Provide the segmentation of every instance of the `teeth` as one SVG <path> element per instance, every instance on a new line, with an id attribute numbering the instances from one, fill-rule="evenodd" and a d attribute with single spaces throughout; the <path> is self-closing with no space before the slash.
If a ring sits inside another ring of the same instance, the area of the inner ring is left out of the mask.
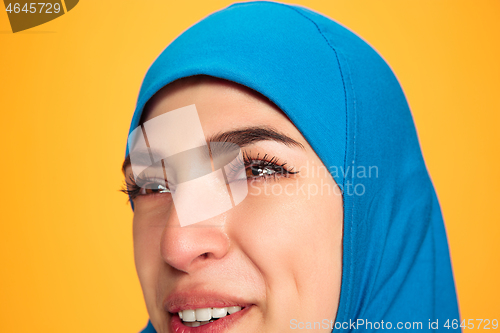
<path id="1" fill-rule="evenodd" d="M 226 316 L 227 314 L 227 308 L 213 308 L 212 314 L 213 318 L 221 318 Z"/>
<path id="2" fill-rule="evenodd" d="M 239 306 L 234 306 L 226 308 L 228 309 L 228 313 L 231 314 L 232 314 L 241 310 L 242 308 Z"/>
<path id="3" fill-rule="evenodd" d="M 212 317 L 212 308 L 203 308 L 201 309 L 197 309 L 195 310 L 196 318 L 197 321 L 207 321 L 211 319 Z"/>
<path id="4" fill-rule="evenodd" d="M 193 327 L 197 327 L 201 325 L 201 323 L 196 321 L 194 322 L 189 322 L 185 323 L 186 326 Z"/>
<path id="5" fill-rule="evenodd" d="M 243 309 L 239 306 L 231 306 L 233 307 L 215 308 L 204 308 L 192 310 L 185 310 L 178 312 L 179 317 L 183 322 L 187 326 L 192 327 L 196 327 L 215 321 L 211 318 L 216 319 L 224 317 L 229 314 L 230 315 Z"/>
<path id="6" fill-rule="evenodd" d="M 197 327 L 205 325 L 213 321 L 204 321 L 200 322 L 197 321 L 193 322 L 186 322 L 183 324 L 189 327 Z"/>
<path id="7" fill-rule="evenodd" d="M 192 322 L 196 321 L 196 319 L 195 310 L 183 310 L 182 313 L 182 317 L 184 322 Z"/>

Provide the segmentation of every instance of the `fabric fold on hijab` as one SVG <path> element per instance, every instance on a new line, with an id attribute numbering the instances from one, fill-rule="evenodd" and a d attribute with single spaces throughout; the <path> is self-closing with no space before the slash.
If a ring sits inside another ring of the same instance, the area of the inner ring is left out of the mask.
<path id="1" fill-rule="evenodd" d="M 266 96 L 285 112 L 316 152 L 343 191 L 344 212 L 343 259 L 341 294 L 336 321 L 343 326 L 333 331 L 376 331 L 364 326 L 356 328 L 346 324 L 360 319 L 370 322 L 391 322 L 394 328 L 398 322 L 422 322 L 421 331 L 430 331 L 429 323 L 438 321 L 439 330 L 450 331 L 443 326 L 447 320 L 460 319 L 445 229 L 438 200 L 423 159 L 411 113 L 400 85 L 388 65 L 367 43 L 334 21 L 303 7 L 270 2 L 246 2 L 232 5 L 207 17 L 183 33 L 166 48 L 151 66 L 143 82 L 131 126 L 131 131 L 137 127 L 144 107 L 148 100 L 164 86 L 180 78 L 196 75 L 208 75 L 242 84 Z M 155 332 L 150 322 L 144 332 Z"/>

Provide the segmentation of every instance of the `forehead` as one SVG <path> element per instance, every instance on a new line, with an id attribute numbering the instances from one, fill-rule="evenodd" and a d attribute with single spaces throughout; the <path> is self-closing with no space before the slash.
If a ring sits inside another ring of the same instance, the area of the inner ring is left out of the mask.
<path id="1" fill-rule="evenodd" d="M 210 135 L 220 131 L 233 130 L 238 127 L 245 126 L 271 126 L 290 135 L 301 137 L 300 133 L 281 110 L 264 96 L 244 86 L 225 80 L 204 76 L 181 79 L 168 85 L 162 89 L 146 104 L 141 122 L 146 121 L 162 114 L 188 105 L 195 104 L 205 134 Z"/>

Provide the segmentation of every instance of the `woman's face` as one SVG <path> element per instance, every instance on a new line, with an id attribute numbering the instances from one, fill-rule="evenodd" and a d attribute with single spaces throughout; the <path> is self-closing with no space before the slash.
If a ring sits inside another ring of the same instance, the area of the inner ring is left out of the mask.
<path id="1" fill-rule="evenodd" d="M 341 278 L 343 205 L 340 190 L 304 137 L 278 108 L 247 88 L 226 81 L 210 78 L 182 79 L 160 91 L 148 104 L 144 117 L 146 121 L 167 112 L 195 103 L 205 137 L 228 132 L 232 141 L 240 143 L 247 169 L 249 195 L 233 208 L 208 220 L 181 227 L 171 195 L 157 191 L 142 191 L 133 198 L 134 210 L 133 230 L 136 267 L 151 321 L 158 332 L 273 332 L 288 332 L 313 322 L 321 322 L 323 331 L 335 318 L 339 299 Z M 192 329 L 193 323 L 181 321 L 178 312 L 182 312 L 184 320 L 198 319 L 204 322 L 212 307 L 212 317 L 221 316 L 229 306 L 229 312 L 238 311 L 212 322 Z M 125 168 L 127 179 L 133 178 L 130 165 Z"/>

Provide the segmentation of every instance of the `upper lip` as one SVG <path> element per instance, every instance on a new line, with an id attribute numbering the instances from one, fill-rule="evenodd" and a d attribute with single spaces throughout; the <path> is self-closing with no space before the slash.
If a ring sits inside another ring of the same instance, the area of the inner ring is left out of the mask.
<path id="1" fill-rule="evenodd" d="M 169 295 L 163 302 L 163 307 L 167 312 L 174 313 L 189 309 L 212 308 L 220 308 L 234 306 L 247 307 L 252 304 L 232 295 L 227 295 L 223 293 L 207 292 L 184 291 L 182 292 L 176 292 Z"/>

